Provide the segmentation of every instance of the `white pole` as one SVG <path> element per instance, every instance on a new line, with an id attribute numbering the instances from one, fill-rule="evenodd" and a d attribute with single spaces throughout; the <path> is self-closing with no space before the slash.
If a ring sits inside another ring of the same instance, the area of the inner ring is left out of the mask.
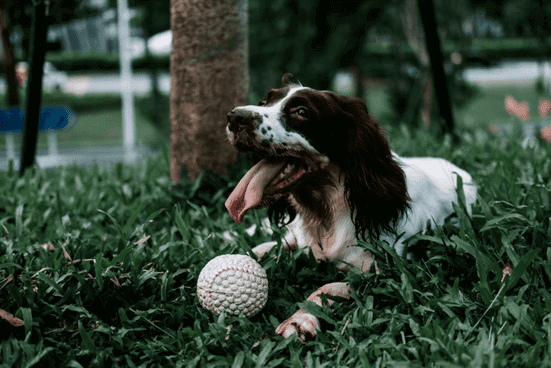
<path id="1" fill-rule="evenodd" d="M 57 145 L 56 132 L 52 130 L 48 130 L 47 132 L 48 142 L 48 154 L 51 156 L 55 157 L 59 155 L 58 147 Z"/>
<path id="2" fill-rule="evenodd" d="M 6 136 L 7 142 L 7 155 L 8 161 L 13 160 L 15 161 L 16 157 L 15 147 L 14 142 L 14 133 L 12 133 L 8 132 Z"/>
<path id="3" fill-rule="evenodd" d="M 134 110 L 133 99 L 131 53 L 128 4 L 127 0 L 117 0 L 118 16 L 118 29 L 119 51 L 120 65 L 121 73 L 120 77 L 121 82 L 123 129 L 123 139 L 125 151 L 125 161 L 133 162 L 135 159 L 135 140 L 136 142 L 134 119 Z"/>

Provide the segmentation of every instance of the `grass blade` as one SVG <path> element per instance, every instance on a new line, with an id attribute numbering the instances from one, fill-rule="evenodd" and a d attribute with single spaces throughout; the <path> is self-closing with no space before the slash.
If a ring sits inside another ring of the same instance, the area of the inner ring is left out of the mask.
<path id="1" fill-rule="evenodd" d="M 526 254 L 519 260 L 518 264 L 514 267 L 513 272 L 509 277 L 509 281 L 506 292 L 507 291 L 513 288 L 522 277 L 523 281 L 527 284 L 531 283 L 526 274 L 527 267 L 531 264 L 533 260 L 540 251 L 540 249 L 533 249 Z"/>
<path id="2" fill-rule="evenodd" d="M 103 276 L 103 267 L 102 263 L 103 259 L 103 255 L 101 253 L 96 256 L 96 261 L 94 265 L 95 271 L 95 277 L 100 291 L 102 291 L 104 283 Z"/>
<path id="3" fill-rule="evenodd" d="M 128 240 L 126 234 L 123 230 L 122 228 L 115 218 L 108 213 L 99 209 L 97 211 L 104 214 L 109 217 L 114 224 L 120 236 L 123 247 L 127 245 Z"/>

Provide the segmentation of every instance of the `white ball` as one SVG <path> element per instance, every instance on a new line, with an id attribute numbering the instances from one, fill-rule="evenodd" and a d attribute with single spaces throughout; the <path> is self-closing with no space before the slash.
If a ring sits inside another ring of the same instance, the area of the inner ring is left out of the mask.
<path id="1" fill-rule="evenodd" d="M 203 307 L 218 315 L 224 310 L 229 314 L 237 315 L 241 312 L 248 317 L 260 311 L 266 305 L 268 294 L 268 285 L 266 272 L 260 264 L 247 255 L 220 255 L 208 262 L 199 274 L 197 288 L 197 292 L 200 303 Z"/>

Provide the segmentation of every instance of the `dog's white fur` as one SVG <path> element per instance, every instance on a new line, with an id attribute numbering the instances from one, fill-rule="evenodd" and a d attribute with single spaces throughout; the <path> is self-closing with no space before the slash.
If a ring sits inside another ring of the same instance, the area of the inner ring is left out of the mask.
<path id="1" fill-rule="evenodd" d="M 457 175 L 461 176 L 466 202 L 467 213 L 471 215 L 471 205 L 475 202 L 477 190 L 470 174 L 442 158 L 401 158 L 393 152 L 393 159 L 399 163 L 405 174 L 408 193 L 411 199 L 410 206 L 406 216 L 401 217 L 395 227 L 395 233 L 385 233 L 379 238 L 391 244 L 400 256 L 405 250 L 405 241 L 413 236 L 426 230 L 428 226 L 443 225 L 446 218 L 455 212 L 452 203 L 458 203 L 456 191 Z M 353 266 L 367 273 L 373 264 L 377 273 L 378 271 L 372 253 L 357 245 L 354 223 L 344 193 L 344 186 L 339 167 L 329 163 L 329 171 L 339 186 L 331 195 L 331 204 L 332 222 L 329 231 L 320 232 L 313 220 L 304 218 L 297 204 L 298 214 L 294 221 L 286 226 L 287 231 L 283 243 L 287 251 L 310 248 L 318 261 L 333 261 L 340 270 L 347 271 Z M 299 133 L 286 130 L 281 120 L 283 108 L 292 95 L 306 87 L 293 87 L 286 96 L 273 105 L 267 106 L 244 106 L 236 108 L 262 115 L 255 131 L 258 140 L 268 139 L 275 144 L 286 143 L 288 148 L 305 150 L 320 155 L 318 151 Z M 319 324 L 316 317 L 300 309 L 277 328 L 276 333 L 286 336 L 296 333 L 299 339 L 304 342 L 314 337 Z M 351 290 L 346 283 L 334 283 L 322 286 L 307 299 L 321 305 L 320 295 L 324 293 L 349 298 Z M 256 246 L 252 251 L 259 257 L 265 255 L 278 242 L 272 241 Z M 226 129 L 231 142 L 234 137 L 234 133 Z M 265 221 L 262 228 L 269 231 L 269 227 Z M 228 240 L 232 238 L 228 233 L 224 235 Z M 255 231 L 251 227 L 248 232 Z"/>

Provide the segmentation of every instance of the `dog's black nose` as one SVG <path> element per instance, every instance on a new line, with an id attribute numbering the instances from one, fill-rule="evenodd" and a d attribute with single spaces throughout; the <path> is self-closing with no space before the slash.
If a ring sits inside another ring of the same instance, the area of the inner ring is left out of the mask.
<path id="1" fill-rule="evenodd" d="M 238 130 L 243 127 L 252 126 L 255 119 L 257 118 L 258 114 L 253 112 L 241 109 L 235 109 L 230 111 L 227 115 L 228 126 L 230 131 L 234 132 Z"/>

